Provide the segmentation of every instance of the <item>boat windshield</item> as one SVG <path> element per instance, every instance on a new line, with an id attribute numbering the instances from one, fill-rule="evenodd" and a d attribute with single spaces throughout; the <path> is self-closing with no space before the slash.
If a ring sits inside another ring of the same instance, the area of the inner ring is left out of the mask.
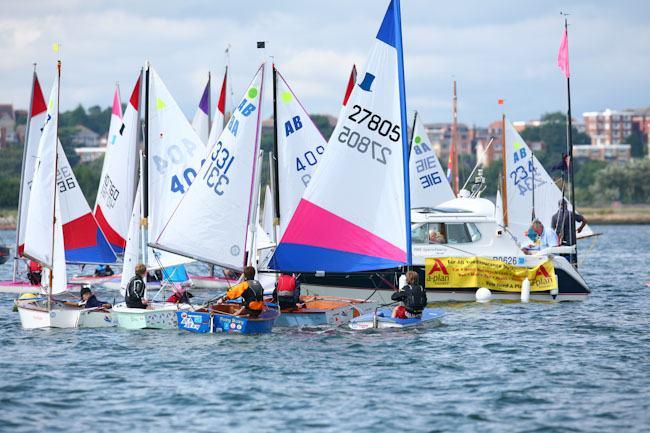
<path id="1" fill-rule="evenodd" d="M 413 244 L 456 244 L 476 242 L 481 238 L 481 234 L 474 223 L 416 223 L 412 224 L 412 230 L 411 235 Z"/>

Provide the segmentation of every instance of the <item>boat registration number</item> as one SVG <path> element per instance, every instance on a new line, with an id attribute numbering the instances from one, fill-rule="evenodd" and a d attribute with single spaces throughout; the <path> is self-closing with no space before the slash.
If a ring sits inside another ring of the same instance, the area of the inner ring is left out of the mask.
<path id="1" fill-rule="evenodd" d="M 509 256 L 494 256 L 493 259 L 496 260 L 501 261 L 507 264 L 514 265 L 523 265 L 525 262 L 525 258 L 523 257 Z"/>

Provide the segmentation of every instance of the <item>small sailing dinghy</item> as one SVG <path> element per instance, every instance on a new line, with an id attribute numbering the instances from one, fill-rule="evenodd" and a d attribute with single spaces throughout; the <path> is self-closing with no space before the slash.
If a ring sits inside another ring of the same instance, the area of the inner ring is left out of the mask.
<path id="1" fill-rule="evenodd" d="M 208 157 L 196 174 L 191 185 L 185 190 L 167 220 L 160 221 L 158 235 L 150 246 L 218 266 L 242 271 L 245 265 L 250 265 L 254 262 L 255 243 L 254 239 L 256 228 L 255 194 L 258 177 L 258 166 L 260 138 L 260 104 L 262 100 L 265 66 L 263 63 L 258 70 L 233 114 L 226 128 L 215 142 L 210 143 Z M 279 312 L 267 306 L 258 317 L 250 317 L 240 303 L 208 304 L 195 311 L 189 311 L 177 314 L 180 329 L 196 332 L 212 332 L 261 333 L 270 332 Z"/>
<path id="2" fill-rule="evenodd" d="M 177 311 L 178 329 L 198 333 L 216 333 L 220 332 L 245 334 L 249 335 L 271 333 L 275 322 L 280 315 L 279 310 L 272 308 L 266 308 L 259 316 L 255 317 L 250 316 L 242 312 L 243 307 L 241 303 L 233 302 L 219 304 L 214 304 L 192 311 Z"/>
<path id="3" fill-rule="evenodd" d="M 390 317 L 392 312 L 390 308 L 383 308 L 374 312 L 368 313 L 354 319 L 349 323 L 349 327 L 353 330 L 384 329 L 390 329 L 409 328 L 428 324 L 433 325 L 440 324 L 441 319 L 444 315 L 444 311 L 440 309 L 425 308 L 421 316 L 417 318 L 411 318 L 403 319 Z"/>
<path id="4" fill-rule="evenodd" d="M 292 327 L 340 325 L 350 322 L 354 318 L 359 317 L 374 310 L 377 304 L 348 298 L 342 298 L 331 296 L 300 296 L 301 303 L 295 308 L 291 309 L 283 309 L 275 324 L 278 327 Z"/>
<path id="5" fill-rule="evenodd" d="M 185 310 L 192 308 L 187 304 L 176 304 L 161 302 L 151 302 L 147 309 L 131 308 L 127 307 L 125 301 L 114 306 L 112 310 L 113 318 L 119 327 L 127 329 L 176 329 L 177 325 L 176 318 L 176 311 Z M 141 252 L 144 247 L 141 242 L 140 220 L 141 212 L 141 187 L 139 183 L 137 190 L 130 223 L 124 255 L 123 272 L 119 281 L 121 295 L 125 295 L 127 286 L 130 280 L 135 274 L 135 266 L 141 262 Z M 151 288 L 151 283 L 146 282 L 147 288 Z"/>
<path id="6" fill-rule="evenodd" d="M 60 173 L 62 178 L 66 175 L 67 162 L 58 141 L 58 121 L 60 74 L 61 65 L 60 60 L 57 65 L 57 76 L 51 92 L 47 111 L 48 115 L 39 142 L 36 154 L 37 160 L 35 166 L 24 235 L 24 256 L 41 264 L 44 269 L 43 281 L 47 283 L 47 296 L 24 295 L 15 301 L 23 329 L 31 329 L 52 327 L 57 328 L 71 328 L 83 326 L 113 326 L 108 311 L 101 309 L 85 309 L 81 304 L 53 299 L 51 295 L 65 292 L 67 288 L 64 236 L 65 212 L 69 213 L 71 209 L 62 209 L 62 203 L 66 199 L 60 196 L 71 186 L 60 187 L 56 173 Z"/>

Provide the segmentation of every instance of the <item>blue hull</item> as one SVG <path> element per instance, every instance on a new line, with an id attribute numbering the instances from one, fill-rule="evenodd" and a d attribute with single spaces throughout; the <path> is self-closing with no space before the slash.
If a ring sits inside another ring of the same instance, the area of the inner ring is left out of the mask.
<path id="1" fill-rule="evenodd" d="M 391 317 L 392 310 L 387 308 L 377 310 L 376 324 L 378 328 L 405 328 L 419 326 L 428 323 L 434 323 L 439 321 L 445 314 L 443 310 L 439 309 L 435 309 L 425 308 L 420 318 L 399 319 Z M 370 329 L 374 328 L 375 320 L 375 313 L 368 313 L 353 319 L 350 323 L 350 328 L 357 330 Z"/>
<path id="2" fill-rule="evenodd" d="M 211 322 L 210 313 L 205 312 L 177 311 L 178 324 L 178 328 L 186 331 L 198 333 L 221 332 L 245 334 L 260 334 L 271 333 L 275 321 L 279 314 L 278 310 L 265 310 L 259 317 L 255 318 L 243 317 L 214 313 Z"/>
<path id="3" fill-rule="evenodd" d="M 320 313 L 282 313 L 275 322 L 275 326 L 280 327 L 297 327 L 324 326 L 329 324 L 326 312 Z"/>

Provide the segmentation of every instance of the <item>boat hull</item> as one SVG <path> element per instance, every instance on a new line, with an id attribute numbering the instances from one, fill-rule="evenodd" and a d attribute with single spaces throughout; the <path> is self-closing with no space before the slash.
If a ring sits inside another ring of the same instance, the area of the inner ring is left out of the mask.
<path id="1" fill-rule="evenodd" d="M 176 317 L 176 312 L 180 309 L 184 309 L 189 308 L 189 305 L 163 304 L 154 304 L 152 309 L 144 309 L 128 308 L 123 302 L 114 306 L 112 310 L 112 318 L 118 327 L 131 330 L 140 329 L 176 329 L 178 325 Z"/>
<path id="2" fill-rule="evenodd" d="M 255 318 L 222 314 L 197 311 L 187 311 L 177 312 L 178 329 L 196 333 L 202 333 L 219 332 L 243 334 L 251 335 L 271 333 L 274 323 L 279 315 L 278 311 L 274 309 L 267 309 L 259 317 Z"/>
<path id="3" fill-rule="evenodd" d="M 74 328 L 78 327 L 81 310 L 67 309 L 53 309 L 49 311 L 47 309 L 29 306 L 22 306 L 18 303 L 18 311 L 23 329 L 58 328 Z"/>
<path id="4" fill-rule="evenodd" d="M 379 303 L 390 303 L 392 293 L 397 290 L 397 281 L 402 272 L 399 268 L 380 271 L 348 274 L 328 273 L 322 276 L 306 273 L 301 274 L 302 287 L 305 292 L 312 294 L 337 296 L 369 300 Z M 530 292 L 530 300 L 537 301 L 557 302 L 562 301 L 583 301 L 591 292 L 581 275 L 562 257 L 554 257 L 553 262 L 558 281 L 558 292 L 552 291 Z M 428 302 L 461 301 L 474 301 L 477 287 L 471 288 L 458 288 L 448 289 L 426 288 Z M 507 292 L 492 289 L 492 300 L 520 300 L 521 296 L 520 292 Z M 424 266 L 414 266 L 411 268 L 420 274 L 420 280 L 424 282 Z"/>
<path id="5" fill-rule="evenodd" d="M 441 320 L 444 315 L 444 311 L 440 309 L 435 309 L 425 308 L 421 318 L 398 319 L 390 317 L 392 310 L 387 308 L 377 310 L 375 318 L 375 312 L 368 313 L 354 319 L 349 323 L 349 327 L 354 330 L 381 329 L 394 329 L 407 328 L 425 325 L 431 325 L 440 324 Z"/>
<path id="6" fill-rule="evenodd" d="M 300 297 L 305 303 L 305 307 L 287 311 L 283 310 L 281 314 L 277 319 L 275 323 L 275 327 L 306 327 L 329 326 L 336 326 L 348 323 L 352 319 L 372 311 L 376 308 L 376 304 L 372 302 L 366 302 L 353 299 L 330 297 L 332 296 L 322 296 L 320 297 Z"/>

